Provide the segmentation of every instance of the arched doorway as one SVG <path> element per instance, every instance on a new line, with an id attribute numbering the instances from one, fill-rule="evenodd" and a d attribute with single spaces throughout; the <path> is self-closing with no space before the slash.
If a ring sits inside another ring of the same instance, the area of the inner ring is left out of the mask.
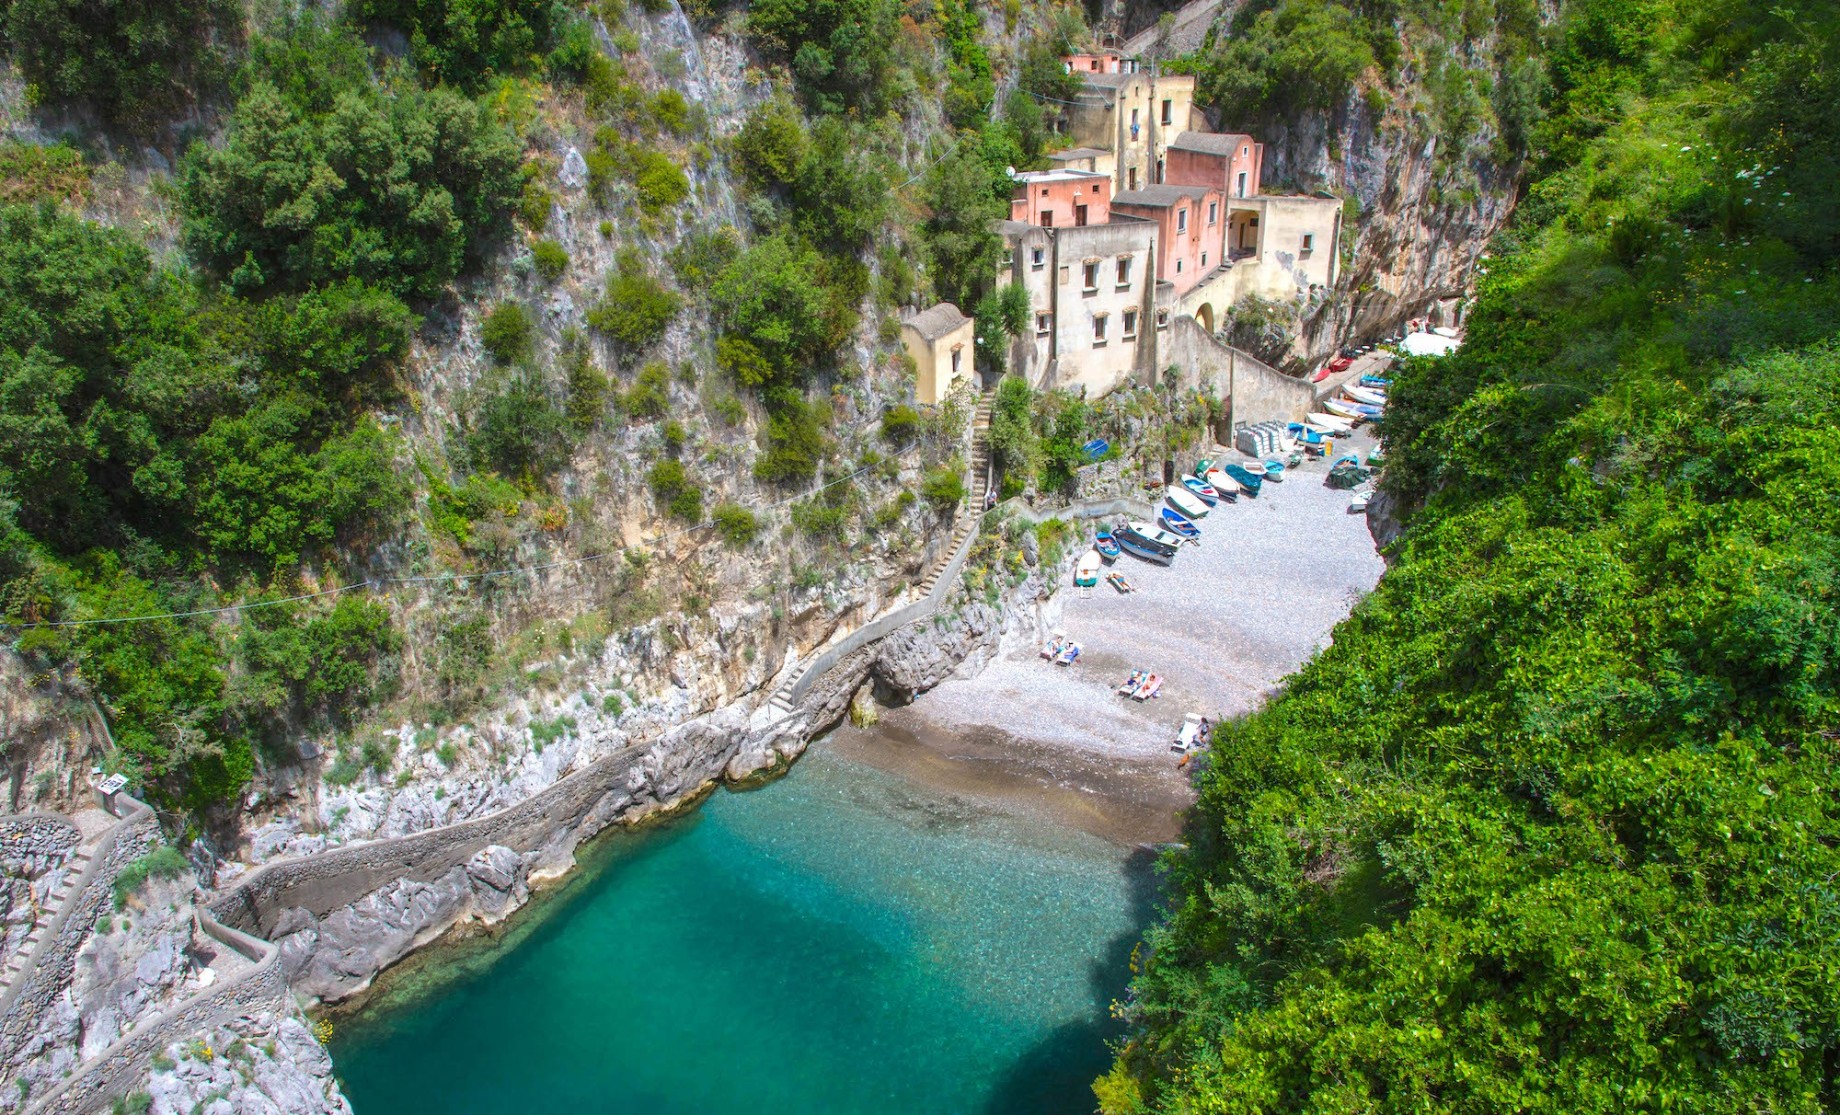
<path id="1" fill-rule="evenodd" d="M 1215 316 L 1212 304 L 1204 303 L 1195 311 L 1195 318 L 1205 331 L 1211 335 L 1215 332 Z"/>

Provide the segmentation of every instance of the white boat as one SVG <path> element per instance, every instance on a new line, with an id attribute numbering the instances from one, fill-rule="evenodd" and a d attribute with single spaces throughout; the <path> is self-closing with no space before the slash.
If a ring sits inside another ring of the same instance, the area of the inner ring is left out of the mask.
<path id="1" fill-rule="evenodd" d="M 1101 555 L 1095 550 L 1088 550 L 1078 561 L 1075 572 L 1075 585 L 1079 587 L 1093 587 L 1097 584 L 1102 561 Z"/>
<path id="2" fill-rule="evenodd" d="M 1156 564 L 1170 565 L 1182 542 L 1180 538 L 1144 522 L 1133 522 L 1114 531 L 1114 536 L 1124 551 Z"/>
<path id="3" fill-rule="evenodd" d="M 1344 386 L 1344 393 L 1350 398 L 1358 402 L 1376 406 L 1385 406 L 1387 401 L 1385 393 L 1373 389 L 1355 385 Z"/>
<path id="4" fill-rule="evenodd" d="M 1349 513 L 1365 513 L 1369 500 L 1369 493 L 1364 491 L 1355 491 L 1351 496 L 1349 507 Z"/>
<path id="5" fill-rule="evenodd" d="M 1332 414 L 1342 417 L 1351 423 L 1350 430 L 1353 422 L 1364 420 L 1365 416 L 1351 404 L 1338 399 L 1329 399 L 1323 401 L 1321 405 Z"/>
<path id="6" fill-rule="evenodd" d="M 1172 484 L 1166 491 L 1166 500 L 1174 509 L 1191 520 L 1198 520 L 1206 516 L 1209 510 L 1205 502 L 1185 488 Z"/>
<path id="7" fill-rule="evenodd" d="M 1307 422 L 1320 430 L 1337 432 L 1342 435 L 1353 430 L 1353 420 L 1338 415 L 1322 412 L 1310 412 L 1307 416 Z"/>
<path id="8" fill-rule="evenodd" d="M 1333 438 L 1346 436 L 1350 431 L 1345 428 L 1338 427 L 1320 426 L 1312 422 L 1305 422 L 1306 428 L 1325 438 Z"/>
<path id="9" fill-rule="evenodd" d="M 1224 497 L 1235 496 L 1243 491 L 1242 486 L 1225 473 L 1217 469 L 1210 469 L 1203 478 L 1206 482 Z"/>
<path id="10" fill-rule="evenodd" d="M 1263 461 L 1259 460 L 1244 462 L 1240 462 L 1240 467 L 1250 474 L 1255 477 L 1263 478 L 1267 472 L 1267 467 Z"/>

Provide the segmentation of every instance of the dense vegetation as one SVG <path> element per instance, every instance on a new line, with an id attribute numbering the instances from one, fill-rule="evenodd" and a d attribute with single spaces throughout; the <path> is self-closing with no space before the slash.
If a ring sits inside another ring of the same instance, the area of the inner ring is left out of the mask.
<path id="1" fill-rule="evenodd" d="M 1840 17 L 1830 3 L 1579 0 L 1549 34 L 1547 96 L 1532 146 L 1541 169 L 1515 226 L 1496 247 L 1461 354 L 1401 369 L 1386 422 L 1389 491 L 1412 516 L 1382 584 L 1266 710 L 1218 731 L 1184 850 L 1168 857 L 1174 904 L 1152 934 L 1125 1012 L 1136 1029 L 1098 1091 L 1104 1111 L 1822 1111 L 1840 1102 L 1840 995 L 1836 991 L 1840 816 L 1831 789 L 1840 711 L 1840 406 L 1840 132 Z"/>

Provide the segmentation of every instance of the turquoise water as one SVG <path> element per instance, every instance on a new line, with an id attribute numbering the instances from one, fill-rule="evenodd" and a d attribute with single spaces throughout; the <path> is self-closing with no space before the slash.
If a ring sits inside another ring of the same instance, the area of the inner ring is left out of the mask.
<path id="1" fill-rule="evenodd" d="M 446 948 L 394 974 L 363 1011 L 338 1023 L 333 1056 L 357 1115 L 407 1113 L 834 1113 L 1083 1112 L 1092 1110 L 1091 1082 L 1108 1064 L 1109 1003 L 1122 992 L 1131 948 L 1149 915 L 1151 881 L 1146 856 L 1046 822 L 1000 814 L 823 752 L 820 744 L 786 778 L 753 793 L 719 793 L 682 820 L 638 834 L 617 834 L 596 843 L 575 883 L 522 917 L 507 938 Z"/>

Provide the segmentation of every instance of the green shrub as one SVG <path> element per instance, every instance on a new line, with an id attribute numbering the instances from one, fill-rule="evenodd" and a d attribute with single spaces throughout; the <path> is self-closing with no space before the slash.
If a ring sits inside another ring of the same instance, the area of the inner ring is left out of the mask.
<path id="1" fill-rule="evenodd" d="M 681 299 L 655 278 L 636 251 L 628 249 L 620 253 L 615 272 L 608 278 L 603 300 L 588 312 L 587 319 L 590 325 L 632 348 L 641 348 L 660 338 L 681 309 Z"/>
<path id="2" fill-rule="evenodd" d="M 690 130 L 691 108 L 681 93 L 673 89 L 665 89 L 654 94 L 651 103 L 651 114 L 654 124 L 661 130 L 675 136 L 681 136 Z"/>
<path id="3" fill-rule="evenodd" d="M 620 693 L 616 691 L 610 691 L 604 695 L 601 703 L 602 711 L 608 715 L 617 717 L 623 713 L 625 706 Z"/>
<path id="4" fill-rule="evenodd" d="M 664 446 L 667 452 L 674 456 L 678 455 L 688 440 L 688 433 L 681 423 L 674 420 L 668 420 L 663 425 L 661 432 Z"/>
<path id="5" fill-rule="evenodd" d="M 686 235 L 667 255 L 670 266 L 680 285 L 692 292 L 705 291 L 740 251 L 740 242 L 733 228 L 725 225 L 712 230 L 697 230 Z"/>
<path id="6" fill-rule="evenodd" d="M 561 278 L 568 268 L 570 258 L 566 250 L 557 241 L 546 239 L 537 242 L 532 249 L 533 263 L 538 273 L 545 281 L 553 283 Z"/>
<path id="7" fill-rule="evenodd" d="M 113 885 L 114 906 L 117 911 L 122 910 L 131 896 L 150 879 L 167 879 L 178 878 L 190 869 L 190 864 L 178 849 L 169 845 L 160 845 L 124 866 L 116 876 Z"/>
<path id="8" fill-rule="evenodd" d="M 494 308 L 481 322 L 480 331 L 481 344 L 492 357 L 502 363 L 511 363 L 522 359 L 530 353 L 535 335 L 535 319 L 521 303 L 505 302 Z"/>
<path id="9" fill-rule="evenodd" d="M 561 715 L 549 721 L 532 720 L 529 727 L 533 749 L 540 754 L 549 744 L 568 736 L 576 730 L 577 723 L 572 716 Z"/>
<path id="10" fill-rule="evenodd" d="M 567 393 L 566 411 L 570 429 L 577 434 L 587 433 L 598 425 L 613 395 L 611 382 L 607 374 L 594 364 L 588 344 L 577 334 L 564 337 L 564 371 Z"/>
<path id="11" fill-rule="evenodd" d="M 559 18 L 566 9 L 559 5 L 513 0 L 350 0 L 346 9 L 349 19 L 393 25 L 408 37 L 415 65 L 437 80 L 477 91 L 493 74 L 522 72 L 531 69 L 551 50 L 564 27 Z"/>
<path id="12" fill-rule="evenodd" d="M 904 444 L 913 440 L 918 434 L 921 424 L 920 416 L 915 409 L 904 404 L 897 404 L 884 411 L 881 423 L 881 436 L 885 441 L 895 444 Z"/>
<path id="13" fill-rule="evenodd" d="M 744 548 L 756 540 L 760 531 L 760 522 L 756 515 L 746 507 L 733 503 L 724 503 L 714 508 L 712 519 L 719 537 L 731 548 Z"/>
<path id="14" fill-rule="evenodd" d="M 634 385 L 623 397 L 623 407 L 631 417 L 641 420 L 650 420 L 662 417 L 669 411 L 669 370 L 662 361 L 651 361 L 644 366 L 636 378 Z"/>
<path id="15" fill-rule="evenodd" d="M 520 372 L 498 385 L 487 384 L 470 409 L 464 443 L 472 463 L 512 477 L 539 478 L 551 474 L 564 465 L 571 450 L 569 415 L 554 401 L 539 376 L 532 372 Z"/>
<path id="16" fill-rule="evenodd" d="M 654 463 L 648 473 L 648 484 L 659 501 L 674 517 L 693 523 L 700 520 L 702 508 L 702 493 L 690 478 L 681 462 L 670 457 Z"/>
<path id="17" fill-rule="evenodd" d="M 656 215 L 674 208 L 688 197 L 690 192 L 689 180 L 683 169 L 663 153 L 636 147 L 630 154 L 633 178 L 642 211 Z"/>
<path id="18" fill-rule="evenodd" d="M 47 145 L 5 140 L 0 142 L 0 204 L 34 202 L 44 198 L 73 201 L 83 194 L 89 182 L 89 170 L 80 152 L 63 142 Z"/>
<path id="19" fill-rule="evenodd" d="M 929 469 L 924 476 L 921 488 L 921 496 L 937 511 L 943 513 L 961 504 L 968 493 L 959 469 L 945 465 Z"/>
<path id="20" fill-rule="evenodd" d="M 809 404 L 793 390 L 781 388 L 770 393 L 768 401 L 768 421 L 762 433 L 764 449 L 756 461 L 754 472 L 757 479 L 770 483 L 794 483 L 806 481 L 815 476 L 819 465 L 832 449 L 824 430 L 831 420 L 828 403 Z"/>
<path id="21" fill-rule="evenodd" d="M 725 393 L 717 397 L 708 404 L 710 413 L 725 425 L 732 428 L 741 424 L 746 419 L 746 408 L 739 398 L 732 394 Z"/>

